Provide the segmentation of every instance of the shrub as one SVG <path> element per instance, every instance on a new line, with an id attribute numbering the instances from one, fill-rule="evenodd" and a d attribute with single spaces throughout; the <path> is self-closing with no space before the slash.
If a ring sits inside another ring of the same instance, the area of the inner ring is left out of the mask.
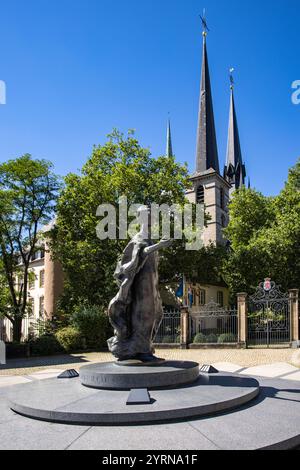
<path id="1" fill-rule="evenodd" d="M 33 336 L 33 338 L 37 336 L 41 337 L 50 336 L 54 333 L 55 329 L 53 321 L 49 320 L 50 319 L 45 320 L 41 319 L 37 319 L 35 322 L 31 323 L 31 328 Z"/>
<path id="2" fill-rule="evenodd" d="M 106 345 L 106 341 L 108 337 L 108 328 L 109 324 L 107 315 L 101 307 L 95 306 L 83 305 L 79 305 L 71 316 L 70 321 L 71 325 L 77 329 L 85 339 L 87 347 L 92 348 L 100 348 Z"/>
<path id="3" fill-rule="evenodd" d="M 63 349 L 59 342 L 54 335 L 43 335 L 30 341 L 30 346 L 31 354 L 34 355 L 38 356 L 49 355 L 55 354 L 63 351 Z"/>
<path id="4" fill-rule="evenodd" d="M 55 333 L 55 337 L 62 348 L 67 352 L 77 351 L 85 348 L 85 344 L 84 340 L 80 332 L 75 328 L 71 326 L 68 327 L 66 327 L 59 330 Z"/>
<path id="5" fill-rule="evenodd" d="M 176 337 L 169 335 L 171 336 L 167 336 L 163 337 L 161 343 L 164 344 L 179 344 L 180 342 L 180 336 L 176 336 Z"/>
<path id="6" fill-rule="evenodd" d="M 228 334 L 223 334 L 219 336 L 218 341 L 218 343 L 235 343 L 236 341 L 236 337 L 235 335 L 231 333 L 226 333 Z"/>
<path id="7" fill-rule="evenodd" d="M 210 335 L 206 336 L 206 342 L 209 343 L 217 343 L 218 341 L 218 336 L 214 334 L 208 334 Z"/>
<path id="8" fill-rule="evenodd" d="M 198 333 L 194 338 L 193 343 L 197 344 L 201 344 L 206 343 L 206 336 L 202 333 Z"/>

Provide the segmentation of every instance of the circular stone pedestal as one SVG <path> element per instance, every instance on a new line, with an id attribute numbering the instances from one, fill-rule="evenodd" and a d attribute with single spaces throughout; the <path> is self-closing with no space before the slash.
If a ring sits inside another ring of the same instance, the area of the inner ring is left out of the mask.
<path id="1" fill-rule="evenodd" d="M 190 384 L 196 381 L 199 377 L 199 364 L 195 362 L 181 361 L 166 361 L 155 365 L 130 365 L 126 366 L 115 363 L 103 363 L 93 364 L 81 367 L 80 372 L 80 379 L 82 384 L 86 386 L 99 389 L 122 390 L 128 390 L 133 389 L 146 388 L 150 390 L 162 388 L 173 387 Z"/>
<path id="2" fill-rule="evenodd" d="M 200 375 L 197 381 L 191 385 L 163 390 L 150 391 L 151 403 L 146 405 L 126 405 L 129 392 L 125 391 L 97 390 L 82 386 L 79 378 L 69 379 L 52 379 L 20 385 L 12 391 L 9 398 L 11 409 L 24 416 L 36 419 L 66 424 L 103 425 L 116 425 L 147 424 L 200 417 L 235 409 L 255 398 L 259 393 L 259 383 L 255 379 L 227 374 L 216 374 L 212 375 Z"/>

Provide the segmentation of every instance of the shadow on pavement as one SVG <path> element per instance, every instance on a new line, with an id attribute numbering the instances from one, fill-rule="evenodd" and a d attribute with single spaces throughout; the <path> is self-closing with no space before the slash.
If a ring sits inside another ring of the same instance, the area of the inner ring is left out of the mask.
<path id="1" fill-rule="evenodd" d="M 53 356 L 17 359 L 8 359 L 6 365 L 1 365 L 0 370 L 16 369 L 29 368 L 49 366 L 63 365 L 70 364 L 89 363 L 90 361 L 83 355 L 74 356 L 70 355 L 61 355 L 59 356 Z"/>

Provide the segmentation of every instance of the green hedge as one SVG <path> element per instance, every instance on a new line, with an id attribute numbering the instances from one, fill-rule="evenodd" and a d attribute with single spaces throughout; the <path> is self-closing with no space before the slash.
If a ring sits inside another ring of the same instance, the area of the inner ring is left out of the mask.
<path id="1" fill-rule="evenodd" d="M 218 342 L 218 336 L 215 334 L 211 334 L 207 336 L 206 337 L 206 342 L 209 343 L 214 343 L 214 344 Z"/>
<path id="2" fill-rule="evenodd" d="M 235 335 L 231 333 L 226 333 L 228 334 L 223 334 L 219 336 L 218 341 L 218 343 L 235 343 L 237 340 Z"/>
<path id="3" fill-rule="evenodd" d="M 205 335 L 202 333 L 198 333 L 194 338 L 193 343 L 197 344 L 201 344 L 206 343 L 206 335 Z"/>
<path id="4" fill-rule="evenodd" d="M 179 344 L 180 342 L 180 336 L 175 337 L 175 338 L 172 336 L 167 336 L 163 337 L 160 343 L 163 344 Z"/>
<path id="5" fill-rule="evenodd" d="M 69 326 L 59 330 L 55 333 L 55 337 L 58 342 L 61 346 L 66 352 L 78 351 L 86 347 L 84 339 L 81 334 L 75 327 Z"/>
<path id="6" fill-rule="evenodd" d="M 106 341 L 108 338 L 109 333 L 108 332 L 109 325 L 108 316 L 100 306 L 79 305 L 71 316 L 70 322 L 73 327 L 80 332 L 81 336 L 85 338 L 86 346 L 89 348 L 101 348 L 106 346 Z"/>
<path id="7" fill-rule="evenodd" d="M 227 343 L 235 343 L 236 341 L 236 337 L 235 335 L 230 333 L 218 335 L 212 333 L 208 335 L 206 335 L 200 332 L 201 333 L 196 334 L 193 341 L 194 344 L 206 344 L 204 343 L 211 344 L 215 344 L 220 343 L 218 344 Z"/>

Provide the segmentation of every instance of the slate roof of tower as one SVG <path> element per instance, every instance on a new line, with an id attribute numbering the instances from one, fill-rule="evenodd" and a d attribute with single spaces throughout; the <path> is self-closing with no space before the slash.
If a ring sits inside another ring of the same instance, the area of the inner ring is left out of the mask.
<path id="1" fill-rule="evenodd" d="M 211 168 L 212 168 L 219 174 L 219 164 L 214 117 L 212 95 L 207 52 L 206 41 L 206 35 L 204 32 L 203 37 L 203 53 L 202 64 L 201 83 L 199 105 L 199 111 L 197 135 L 196 166 L 196 172 L 201 173 Z"/>

